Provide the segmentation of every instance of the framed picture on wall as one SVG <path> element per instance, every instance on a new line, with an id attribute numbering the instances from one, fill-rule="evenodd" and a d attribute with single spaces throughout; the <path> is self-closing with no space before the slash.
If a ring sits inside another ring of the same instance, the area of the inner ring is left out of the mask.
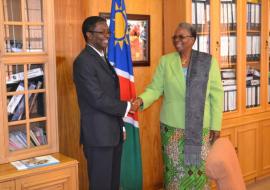
<path id="1" fill-rule="evenodd" d="M 150 64 L 150 16 L 148 15 L 128 14 L 127 13 L 128 23 L 128 29 L 130 42 L 131 52 L 132 61 L 134 66 L 149 66 Z M 110 23 L 110 14 L 108 13 L 100 13 L 100 16 L 106 18 L 108 26 Z"/>

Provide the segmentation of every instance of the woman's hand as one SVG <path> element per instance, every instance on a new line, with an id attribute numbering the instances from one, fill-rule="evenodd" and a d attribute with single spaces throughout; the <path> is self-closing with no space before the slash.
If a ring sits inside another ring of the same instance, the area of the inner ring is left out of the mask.
<path id="1" fill-rule="evenodd" d="M 220 131 L 218 131 L 210 130 L 210 133 L 209 138 L 210 144 L 213 144 L 220 136 Z"/>
<path id="2" fill-rule="evenodd" d="M 131 100 L 131 106 L 130 113 L 134 113 L 138 111 L 138 110 L 142 104 L 143 102 L 141 98 L 140 97 L 136 97 L 138 98 Z"/>

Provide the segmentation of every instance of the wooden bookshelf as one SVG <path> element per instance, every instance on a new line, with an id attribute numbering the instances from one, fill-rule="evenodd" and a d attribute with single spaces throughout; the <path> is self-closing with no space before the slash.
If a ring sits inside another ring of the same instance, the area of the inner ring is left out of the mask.
<path id="1" fill-rule="evenodd" d="M 54 6 L 54 0 L 20 0 L 16 1 L 0 0 L 0 20 L 0 85 L 0 113 L 1 117 L 0 124 L 0 189 L 53 189 L 78 190 L 78 161 L 57 153 L 59 149 L 58 136 L 56 73 L 55 53 Z M 51 154 L 61 162 L 59 164 L 21 171 L 18 171 L 7 162 Z"/>
<path id="2" fill-rule="evenodd" d="M 1 145 L 0 152 L 0 164 L 15 160 L 46 154 L 54 153 L 58 151 L 58 139 L 56 91 L 55 51 L 54 38 L 54 26 L 53 1 L 49 0 L 29 1 L 25 0 L 13 1 L 1 0 L 0 3 L 1 10 L 0 15 L 0 25 L 3 30 L 0 30 L 0 39 L 2 39 L 0 45 L 1 50 L 0 55 L 1 89 L 1 106 L 0 111 L 2 120 L 0 130 L 1 137 L 0 141 Z"/>

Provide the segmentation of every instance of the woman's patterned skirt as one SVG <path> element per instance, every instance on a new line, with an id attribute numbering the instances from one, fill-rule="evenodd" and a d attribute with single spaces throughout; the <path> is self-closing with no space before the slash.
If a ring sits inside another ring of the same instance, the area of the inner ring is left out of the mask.
<path id="1" fill-rule="evenodd" d="M 209 142 L 209 129 L 203 129 L 203 138 L 201 155 L 203 162 L 198 166 L 186 166 L 184 163 L 184 130 L 182 129 L 171 127 L 161 123 L 161 129 L 162 147 L 164 166 L 164 190 L 206 190 L 210 189 L 208 183 L 208 179 L 205 173 L 205 162 L 210 145 Z"/>

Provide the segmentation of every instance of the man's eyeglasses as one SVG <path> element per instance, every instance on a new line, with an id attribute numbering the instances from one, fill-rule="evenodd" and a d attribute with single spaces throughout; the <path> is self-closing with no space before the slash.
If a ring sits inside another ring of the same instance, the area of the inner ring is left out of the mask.
<path id="1" fill-rule="evenodd" d="M 181 40 L 181 41 L 185 39 L 186 38 L 191 38 L 194 36 L 186 36 L 178 35 L 174 35 L 173 37 L 172 35 L 172 40 L 176 41 L 177 40 Z"/>
<path id="2" fill-rule="evenodd" d="M 109 35 L 110 37 L 111 33 L 110 31 L 99 31 L 89 30 L 91 31 L 87 31 L 91 33 L 96 33 L 101 34 L 105 36 Z"/>

